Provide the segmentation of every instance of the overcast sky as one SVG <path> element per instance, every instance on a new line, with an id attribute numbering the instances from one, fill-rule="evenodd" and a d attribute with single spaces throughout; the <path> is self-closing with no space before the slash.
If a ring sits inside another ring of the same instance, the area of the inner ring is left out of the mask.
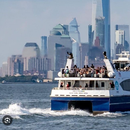
<path id="1" fill-rule="evenodd" d="M 39 46 L 40 47 L 41 40 L 41 36 L 45 35 L 49 37 L 50 30 L 56 25 L 60 23 L 63 24 L 69 24 L 71 20 L 75 17 L 76 17 L 77 21 L 80 26 L 79 29 L 81 36 L 81 42 L 86 42 L 88 41 L 87 26 L 91 23 L 92 19 L 91 15 L 92 9 L 92 0 L 0 0 L 0 67 L 2 64 L 2 62 L 7 61 L 7 58 L 12 55 L 21 54 L 24 46 L 26 42 L 36 42 Z M 111 2 L 111 34 L 112 44 L 114 41 L 114 28 L 115 24 L 130 24 L 130 0 L 110 0 Z"/>

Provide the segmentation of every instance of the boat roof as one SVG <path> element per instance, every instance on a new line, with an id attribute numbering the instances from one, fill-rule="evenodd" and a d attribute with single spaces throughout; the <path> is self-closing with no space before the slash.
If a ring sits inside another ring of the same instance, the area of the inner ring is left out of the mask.
<path id="1" fill-rule="evenodd" d="M 71 77 L 58 78 L 58 77 L 54 79 L 56 80 L 67 80 L 65 81 L 72 80 L 90 80 L 88 81 L 92 80 L 91 81 L 95 80 L 102 81 L 107 81 L 115 79 L 113 78 L 93 78 L 95 77 L 90 78 L 86 77 L 87 78 L 83 77 L 82 78 L 78 77 L 72 77 L 70 78 Z"/>

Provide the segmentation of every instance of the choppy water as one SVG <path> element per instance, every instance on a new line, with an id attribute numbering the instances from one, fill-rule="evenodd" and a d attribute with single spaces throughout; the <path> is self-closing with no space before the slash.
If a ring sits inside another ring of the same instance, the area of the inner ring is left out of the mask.
<path id="1" fill-rule="evenodd" d="M 51 111 L 50 106 L 50 97 L 51 90 L 52 88 L 58 86 L 55 84 L 0 84 L 0 130 L 130 130 L 130 112 L 105 113 L 103 114 L 97 115 L 95 116 L 85 111 L 79 110 L 64 111 L 60 112 Z M 4 115 L 11 115 L 13 118 L 13 122 L 10 126 L 6 126 L 2 123 L 2 119 Z"/>

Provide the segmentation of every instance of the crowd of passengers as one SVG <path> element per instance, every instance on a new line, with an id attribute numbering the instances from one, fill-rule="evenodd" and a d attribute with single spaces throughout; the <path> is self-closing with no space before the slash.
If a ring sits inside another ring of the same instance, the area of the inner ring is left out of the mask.
<path id="1" fill-rule="evenodd" d="M 69 75 L 69 77 L 100 77 L 100 74 L 102 74 L 102 77 L 105 77 L 103 78 L 107 77 L 107 68 L 105 66 L 101 67 L 94 67 L 93 63 L 90 67 L 88 65 L 84 65 L 84 67 L 80 69 L 75 65 L 73 67 L 70 71 L 68 68 L 68 66 L 66 66 L 66 69 L 62 69 L 62 76 L 68 77 L 66 76 Z"/>

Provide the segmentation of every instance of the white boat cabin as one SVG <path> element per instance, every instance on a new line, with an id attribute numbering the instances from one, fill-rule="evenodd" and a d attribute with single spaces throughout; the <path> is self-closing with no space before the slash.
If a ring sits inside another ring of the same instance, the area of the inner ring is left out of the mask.
<path id="1" fill-rule="evenodd" d="M 57 78 L 54 80 L 59 80 L 59 83 L 57 88 L 53 88 L 55 89 L 60 90 L 113 90 L 114 88 L 114 83 L 113 78 L 80 78 L 76 77 L 78 78 Z"/>

